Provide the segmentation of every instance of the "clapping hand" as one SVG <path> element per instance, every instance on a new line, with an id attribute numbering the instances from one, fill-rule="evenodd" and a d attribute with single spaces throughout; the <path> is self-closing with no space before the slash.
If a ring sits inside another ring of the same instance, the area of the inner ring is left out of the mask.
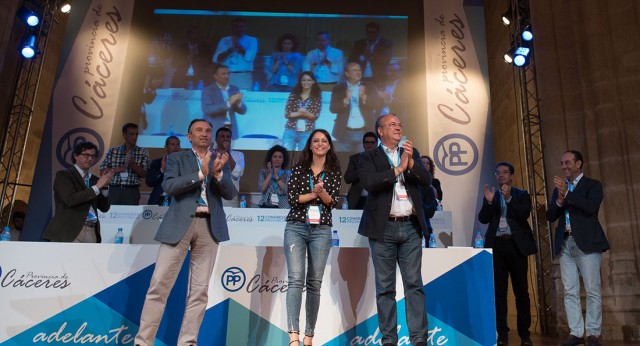
<path id="1" fill-rule="evenodd" d="M 215 158 L 214 161 L 213 167 L 214 171 L 214 175 L 219 175 L 222 170 L 222 168 L 226 163 L 229 159 L 229 155 L 228 152 L 224 152 L 226 153 L 217 153 Z"/>
<path id="2" fill-rule="evenodd" d="M 484 196 L 487 201 L 491 204 L 495 195 L 495 187 L 491 187 L 491 189 L 489 189 L 489 185 L 485 183 L 484 188 Z"/>

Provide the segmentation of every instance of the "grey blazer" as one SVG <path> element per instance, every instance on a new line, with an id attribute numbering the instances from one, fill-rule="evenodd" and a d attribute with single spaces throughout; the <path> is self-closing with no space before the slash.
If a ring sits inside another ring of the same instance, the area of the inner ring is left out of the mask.
<path id="1" fill-rule="evenodd" d="M 172 197 L 172 202 L 161 223 L 154 240 L 168 244 L 177 244 L 183 237 L 192 221 L 200 196 L 202 182 L 198 178 L 199 169 L 197 159 L 192 149 L 168 155 L 162 186 L 165 192 Z M 221 198 L 229 200 L 237 196 L 237 191 L 232 182 L 229 164 L 227 163 L 223 168 L 223 177 L 219 182 L 210 174 L 207 178 L 209 182 L 206 191 L 210 212 L 210 231 L 216 241 L 220 242 L 229 240 L 229 235 Z M 213 170 L 213 158 L 210 163 L 210 173 Z"/>
<path id="2" fill-rule="evenodd" d="M 201 107 L 204 119 L 212 123 L 214 134 L 220 127 L 224 126 L 226 114 L 229 112 L 231 123 L 232 139 L 237 139 L 239 134 L 236 118 L 236 114 L 246 114 L 247 108 L 244 102 L 239 105 L 231 105 L 231 107 L 227 107 L 227 103 L 225 101 L 221 90 L 215 82 L 204 88 L 201 93 Z M 230 97 L 236 94 L 240 93 L 240 91 L 235 85 L 229 85 L 228 93 Z"/>

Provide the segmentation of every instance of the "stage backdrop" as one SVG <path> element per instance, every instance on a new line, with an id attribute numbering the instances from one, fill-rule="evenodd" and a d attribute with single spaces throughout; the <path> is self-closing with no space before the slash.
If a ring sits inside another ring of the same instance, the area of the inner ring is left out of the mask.
<path id="1" fill-rule="evenodd" d="M 426 109 L 427 113 L 414 112 L 405 132 L 425 151 L 428 136 L 428 153 L 435 159 L 437 176 L 443 183 L 444 207 L 455 215 L 453 229 L 456 234 L 454 245 L 469 245 L 474 231 L 480 229 L 475 218 L 481 204 L 481 185 L 493 182 L 493 148 L 491 139 L 483 8 L 479 0 L 424 0 L 424 45 L 426 78 L 417 78 L 426 81 L 427 97 L 413 97 L 422 107 L 414 105 L 413 109 Z M 99 145 L 102 158 L 107 148 L 123 143 L 119 135 L 123 115 L 115 112 L 124 109 L 121 104 L 128 94 L 127 83 L 134 79 L 124 61 L 142 41 L 131 34 L 135 1 L 121 0 L 94 0 L 75 2 L 68 25 L 50 110 L 38 160 L 38 179 L 34 181 L 23 238 L 27 240 L 39 240 L 52 212 L 52 180 L 56 171 L 71 164 L 71 149 L 78 140 L 90 140 Z M 394 59 L 414 59 L 410 47 L 409 52 L 394 53 Z M 255 142 L 273 144 L 270 139 L 243 138 L 250 147 Z M 404 22 L 392 16 L 386 16 L 386 20 Z M 155 44 L 161 44 L 166 37 L 161 36 Z M 392 33 L 394 29 L 385 29 L 383 35 Z M 183 129 L 184 125 L 172 127 L 176 131 Z M 337 40 L 338 45 L 346 45 L 345 40 Z"/>

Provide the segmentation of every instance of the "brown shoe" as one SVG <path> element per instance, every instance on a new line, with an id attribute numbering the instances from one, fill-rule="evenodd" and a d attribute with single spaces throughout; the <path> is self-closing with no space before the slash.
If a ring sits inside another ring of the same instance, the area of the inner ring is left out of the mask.
<path id="1" fill-rule="evenodd" d="M 573 335 L 569 335 L 565 341 L 558 345 L 561 346 L 569 346 L 584 345 L 585 340 L 583 339 L 585 338 L 575 336 Z"/>
<path id="2" fill-rule="evenodd" d="M 587 345 L 590 346 L 601 346 L 600 341 L 599 343 L 599 338 L 598 336 L 590 335 L 588 336 L 587 337 Z"/>

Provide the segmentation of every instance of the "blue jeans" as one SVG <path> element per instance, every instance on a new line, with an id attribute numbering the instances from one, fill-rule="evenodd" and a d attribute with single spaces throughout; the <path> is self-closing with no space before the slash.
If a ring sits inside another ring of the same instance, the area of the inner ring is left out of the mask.
<path id="1" fill-rule="evenodd" d="M 349 129 L 345 129 L 343 135 L 345 137 L 341 139 L 334 142 L 335 150 L 342 152 L 358 152 L 362 150 L 361 146 L 363 134 L 368 130 L 362 129 L 355 130 Z"/>
<path id="2" fill-rule="evenodd" d="M 288 271 L 288 287 L 286 299 L 288 331 L 299 331 L 299 316 L 303 289 L 306 288 L 306 318 L 305 335 L 313 336 L 319 308 L 321 284 L 331 245 L 331 228 L 327 225 L 311 225 L 296 221 L 288 221 L 285 228 L 284 237 L 284 250 Z M 306 274 L 306 285 L 305 281 L 305 257 L 308 262 L 308 270 Z"/>
<path id="3" fill-rule="evenodd" d="M 283 136 L 283 145 L 288 151 L 292 151 L 297 150 L 302 151 L 312 131 L 297 131 L 289 128 L 285 128 Z"/>
<path id="4" fill-rule="evenodd" d="M 422 254 L 421 239 L 422 241 L 421 231 L 417 221 L 395 222 L 389 221 L 386 226 L 384 238 L 369 241 L 372 259 L 375 268 L 376 294 L 379 328 L 382 335 L 381 343 L 391 343 L 395 345 L 398 341 L 397 328 L 396 291 L 396 262 L 400 269 L 405 293 L 406 318 L 410 339 L 413 345 L 421 341 L 426 342 L 428 333 L 424 291 L 421 274 Z"/>
<path id="5" fill-rule="evenodd" d="M 585 254 L 580 250 L 572 237 L 569 237 L 564 241 L 559 258 L 562 282 L 564 287 L 564 301 L 568 324 L 571 334 L 581 338 L 584 335 L 585 325 L 583 318 L 580 297 L 580 285 L 579 276 L 582 276 L 583 281 L 586 293 L 586 335 L 600 336 L 601 332 L 602 318 L 601 291 L 601 277 L 600 273 L 601 259 L 601 252 Z"/>

